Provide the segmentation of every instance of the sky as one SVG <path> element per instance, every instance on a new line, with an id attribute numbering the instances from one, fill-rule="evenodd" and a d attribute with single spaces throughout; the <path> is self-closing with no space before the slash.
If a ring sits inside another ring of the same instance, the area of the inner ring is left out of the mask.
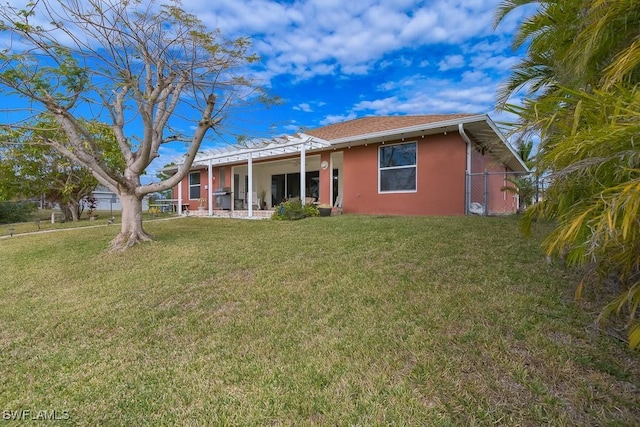
<path id="1" fill-rule="evenodd" d="M 376 115 L 408 115 L 462 113 L 487 113 L 497 122 L 510 119 L 495 110 L 497 88 L 509 75 L 511 67 L 519 61 L 523 52 L 514 52 L 511 47 L 514 31 L 530 7 L 521 8 L 509 14 L 497 28 L 493 28 L 493 16 L 500 0 L 307 0 L 285 1 L 263 0 L 182 0 L 182 8 L 195 15 L 210 29 L 220 29 L 225 38 L 251 37 L 253 51 L 262 58 L 246 72 L 272 93 L 284 101 L 269 108 L 257 106 L 241 113 L 230 131 L 254 138 L 266 138 L 362 117 Z M 166 164 L 186 151 L 180 144 L 168 144 L 162 147 L 160 162 Z M 208 138 L 203 144 L 202 149 L 236 142 L 230 138 Z M 16 5 L 26 0 L 9 0 Z"/>
<path id="2" fill-rule="evenodd" d="M 323 0 L 284 1 L 252 0 L 248 1 L 222 0 L 212 2 L 201 0 L 183 0 L 183 8 L 194 13 L 208 26 L 220 28 L 226 36 L 250 36 L 255 50 L 262 59 L 252 71 L 262 84 L 284 100 L 283 105 L 255 112 L 246 123 L 248 134 L 256 132 L 263 137 L 311 128 L 371 115 L 404 115 L 460 113 L 488 113 L 499 122 L 502 115 L 495 111 L 496 88 L 509 75 L 510 69 L 519 59 L 519 54 L 511 49 L 513 33 L 526 10 L 514 11 L 497 29 L 493 29 L 493 16 L 500 0 L 436 0 L 432 1 L 390 0 L 367 1 Z"/>

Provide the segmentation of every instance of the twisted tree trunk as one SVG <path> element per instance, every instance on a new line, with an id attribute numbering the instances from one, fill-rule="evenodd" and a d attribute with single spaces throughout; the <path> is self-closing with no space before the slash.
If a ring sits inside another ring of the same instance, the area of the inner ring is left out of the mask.
<path id="1" fill-rule="evenodd" d="M 109 250 L 112 252 L 117 251 L 121 251 L 133 246 L 138 243 L 152 240 L 152 236 L 146 233 L 143 228 L 142 219 L 142 198 L 134 194 L 121 194 L 120 199 L 122 210 L 122 220 L 120 233 L 111 241 Z"/>

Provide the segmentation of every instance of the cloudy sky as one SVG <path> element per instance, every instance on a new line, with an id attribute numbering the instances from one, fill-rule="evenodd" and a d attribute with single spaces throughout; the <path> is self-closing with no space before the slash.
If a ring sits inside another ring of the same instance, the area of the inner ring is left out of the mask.
<path id="1" fill-rule="evenodd" d="M 511 50 L 512 35 L 525 10 L 513 12 L 495 31 L 492 24 L 494 12 L 500 0 L 437 0 L 427 1 L 405 0 L 301 0 L 297 1 L 239 0 L 183 0 L 183 7 L 196 15 L 211 27 L 219 27 L 227 36 L 251 36 L 255 51 L 263 58 L 254 70 L 256 77 L 275 94 L 283 98 L 285 104 L 263 111 L 256 111 L 246 123 L 247 133 L 265 137 L 280 133 L 288 133 L 369 115 L 397 115 L 459 113 L 490 113 L 497 121 L 501 118 L 495 111 L 496 88 L 509 73 L 509 69 L 518 59 L 518 53 Z"/>
<path id="2" fill-rule="evenodd" d="M 494 30 L 492 17 L 501 0 L 249 0 L 182 0 L 182 7 L 197 16 L 211 29 L 219 28 L 226 37 L 250 37 L 254 51 L 263 59 L 248 72 L 273 94 L 283 99 L 284 103 L 270 108 L 253 108 L 235 122 L 232 132 L 252 137 L 265 138 L 370 115 L 398 115 L 464 113 L 488 113 L 498 122 L 507 118 L 495 112 L 496 89 L 522 54 L 510 49 L 514 30 L 531 8 L 514 11 Z M 216 138 L 206 141 L 203 148 L 236 141 L 229 138 L 225 141 Z M 164 146 L 164 157 L 179 154 L 180 146 Z M 24 4 L 25 0 L 8 0 L 14 4 Z"/>

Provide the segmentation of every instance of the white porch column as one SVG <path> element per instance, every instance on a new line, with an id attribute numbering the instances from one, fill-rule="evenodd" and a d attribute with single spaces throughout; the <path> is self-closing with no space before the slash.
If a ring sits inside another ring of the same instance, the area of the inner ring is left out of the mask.
<path id="1" fill-rule="evenodd" d="M 208 166 L 208 180 L 207 188 L 208 188 L 207 192 L 208 196 L 208 215 L 212 217 L 213 211 L 213 205 L 212 194 L 213 190 L 212 185 L 212 176 L 213 178 L 212 169 L 212 161 L 213 160 L 209 159 Z"/>
<path id="2" fill-rule="evenodd" d="M 253 202 L 254 204 L 253 195 L 253 169 L 252 154 L 253 153 L 249 152 L 248 157 L 248 190 L 247 188 L 248 195 L 247 200 L 248 198 L 248 214 L 249 218 L 253 218 Z"/>
<path id="3" fill-rule="evenodd" d="M 306 196 L 306 144 L 304 141 L 301 145 L 300 157 L 301 155 L 300 164 L 300 199 L 302 204 L 304 205 Z"/>
<path id="4" fill-rule="evenodd" d="M 178 185 L 178 203 L 176 208 L 178 216 L 182 214 L 182 180 L 181 180 Z M 187 180 L 188 178 L 188 173 L 187 175 Z"/>

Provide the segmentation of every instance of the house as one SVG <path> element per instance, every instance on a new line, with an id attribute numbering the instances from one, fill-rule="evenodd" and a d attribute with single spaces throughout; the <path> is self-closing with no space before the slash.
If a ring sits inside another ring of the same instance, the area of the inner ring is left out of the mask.
<path id="1" fill-rule="evenodd" d="M 178 211 L 201 209 L 206 216 L 225 212 L 250 217 L 271 215 L 268 211 L 285 199 L 298 198 L 307 203 L 315 202 L 341 205 L 344 213 L 392 215 L 463 215 L 468 213 L 503 214 L 517 212 L 517 195 L 502 190 L 510 176 L 529 173 L 528 169 L 507 142 L 493 121 L 486 115 L 453 114 L 448 115 L 390 116 L 366 117 L 255 143 L 251 147 L 211 150 L 197 156 L 190 171 L 173 192 Z"/>
<path id="2" fill-rule="evenodd" d="M 114 192 L 103 186 L 99 185 L 88 197 L 95 198 L 95 209 L 102 211 L 113 211 L 120 212 L 122 209 L 119 198 L 117 196 Z M 142 201 L 142 209 L 144 210 L 148 209 L 148 201 L 146 197 Z"/>

